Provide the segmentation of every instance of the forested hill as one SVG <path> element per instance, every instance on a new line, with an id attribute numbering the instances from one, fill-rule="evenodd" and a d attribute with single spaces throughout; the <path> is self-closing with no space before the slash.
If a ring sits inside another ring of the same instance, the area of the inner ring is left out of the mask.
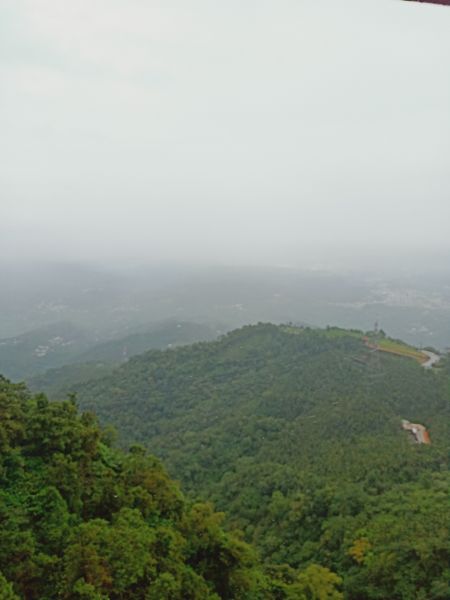
<path id="1" fill-rule="evenodd" d="M 336 587 L 340 580 L 336 575 L 318 565 L 309 565 L 300 573 L 287 568 L 263 571 L 253 550 L 232 533 L 226 533 L 221 526 L 222 517 L 206 504 L 187 504 L 174 481 L 169 479 L 158 461 L 136 445 L 127 455 L 111 447 L 108 434 L 99 428 L 92 414 L 79 414 L 73 402 L 49 403 L 43 395 L 32 397 L 23 386 L 11 384 L 0 376 L 0 599 L 6 600 L 252 600 L 324 598 L 342 600 L 342 595 Z"/>
<path id="2" fill-rule="evenodd" d="M 94 328 L 87 330 L 78 327 L 69 322 L 59 322 L 7 339 L 0 339 L 0 373 L 4 376 L 16 381 L 26 380 L 38 389 L 49 380 L 53 382 L 59 378 L 62 382 L 66 376 L 71 380 L 90 373 L 93 378 L 97 375 L 96 371 L 102 372 L 106 366 L 122 363 L 128 358 L 150 349 L 160 349 L 193 343 L 197 341 L 215 339 L 219 332 L 215 326 L 175 320 L 168 320 L 162 322 L 139 326 L 140 332 L 119 335 L 120 327 L 115 333 L 111 332 L 112 340 L 109 336 L 103 337 L 103 342 L 99 341 Z M 47 378 L 47 370 L 51 372 Z"/>
<path id="3" fill-rule="evenodd" d="M 448 583 L 450 509 L 448 459 L 450 444 L 449 375 L 445 360 L 441 371 L 425 370 L 415 360 L 374 351 L 364 343 L 362 333 L 332 329 L 317 330 L 262 324 L 234 331 L 216 342 L 204 343 L 164 352 L 152 351 L 130 360 L 108 377 L 84 384 L 77 389 L 80 406 L 97 411 L 102 421 L 116 425 L 123 444 L 138 440 L 161 458 L 191 496 L 210 499 L 229 514 L 228 523 L 242 527 L 248 540 L 256 544 L 267 562 L 300 566 L 316 561 L 343 575 L 347 598 L 450 598 Z M 402 418 L 427 426 L 433 443 L 426 447 L 413 444 L 410 434 L 401 429 Z"/>

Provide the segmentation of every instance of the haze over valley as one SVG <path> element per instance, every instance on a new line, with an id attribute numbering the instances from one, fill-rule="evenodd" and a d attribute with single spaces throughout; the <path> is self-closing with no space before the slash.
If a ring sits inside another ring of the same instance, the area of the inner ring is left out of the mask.
<path id="1" fill-rule="evenodd" d="M 449 600 L 450 592 L 450 10 L 447 2 L 388 0 L 260 0 L 151 0 L 3 0 L 0 5 L 0 600 Z"/>

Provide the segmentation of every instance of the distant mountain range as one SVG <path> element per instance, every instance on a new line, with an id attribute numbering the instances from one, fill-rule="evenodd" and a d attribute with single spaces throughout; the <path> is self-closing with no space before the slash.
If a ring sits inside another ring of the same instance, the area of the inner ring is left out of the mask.
<path id="1" fill-rule="evenodd" d="M 150 326 L 167 320 L 208 324 L 215 330 L 227 331 L 250 323 L 265 322 L 281 323 L 292 322 L 322 327 L 330 325 L 370 330 L 376 321 L 392 336 L 403 339 L 416 346 L 433 346 L 443 349 L 450 344 L 450 301 L 449 272 L 434 271 L 431 262 L 422 274 L 404 272 L 380 275 L 367 271 L 337 271 L 273 267 L 269 268 L 219 267 L 174 267 L 99 268 L 73 264 L 7 268 L 0 263 L 0 339 L 12 338 L 54 324 L 67 322 L 87 333 L 92 343 L 100 343 L 147 331 Z"/>

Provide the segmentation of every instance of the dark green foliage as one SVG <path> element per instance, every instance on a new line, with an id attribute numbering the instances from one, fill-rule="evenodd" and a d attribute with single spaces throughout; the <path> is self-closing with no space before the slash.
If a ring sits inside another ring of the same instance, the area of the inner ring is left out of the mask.
<path id="1" fill-rule="evenodd" d="M 158 461 L 136 445 L 128 455 L 107 446 L 94 417 L 88 413 L 79 415 L 74 402 L 49 403 L 44 396 L 31 397 L 23 386 L 11 384 L 0 376 L 0 599 L 5 600 L 137 600 L 142 599 L 166 600 L 244 599 L 271 598 L 271 581 L 258 566 L 256 556 L 249 546 L 233 534 L 225 532 L 221 525 L 223 515 L 215 513 L 209 505 L 187 505 L 176 484 L 168 478 Z M 287 597 L 291 585 L 281 584 L 282 598 Z"/>
<path id="2" fill-rule="evenodd" d="M 152 349 L 163 349 L 201 341 L 211 340 L 217 338 L 218 332 L 214 327 L 204 324 L 179 321 L 164 321 L 144 331 L 95 345 L 80 356 L 83 362 L 94 362 L 119 363 L 130 357 Z"/>
<path id="3" fill-rule="evenodd" d="M 369 351 L 361 340 L 362 333 L 331 329 L 323 331 L 261 324 L 235 331 L 218 341 L 164 352 L 153 351 L 135 358 L 108 377 L 78 387 L 78 400 L 83 408 L 95 409 L 104 423 L 113 423 L 119 428 L 123 445 L 136 439 L 164 460 L 171 474 L 179 478 L 192 498 L 206 498 L 228 514 L 227 524 L 243 529 L 246 540 L 257 545 L 266 563 L 285 568 L 279 581 L 293 585 L 296 577 L 289 574 L 286 565 L 297 570 L 315 562 L 341 575 L 348 599 L 445 598 L 448 590 L 450 504 L 448 462 L 450 446 L 450 380 L 446 360 L 437 372 L 427 371 L 413 360 Z M 424 424 L 430 431 L 432 446 L 417 446 L 401 428 L 401 418 Z"/>
<path id="4" fill-rule="evenodd" d="M 44 373 L 36 375 L 25 380 L 28 386 L 32 391 L 44 391 L 47 397 L 51 399 L 61 397 L 62 394 L 67 394 L 75 386 L 81 382 L 86 381 L 91 381 L 95 379 L 103 378 L 112 373 L 116 365 L 113 363 L 91 362 L 89 363 L 81 363 L 69 364 L 62 367 L 46 370 Z"/>
<path id="5" fill-rule="evenodd" d="M 0 572 L 0 598 L 3 600 L 18 600 L 18 596 L 13 592 L 13 588 L 11 584 L 7 582 L 3 575 Z"/>
<path id="6" fill-rule="evenodd" d="M 27 376 L 27 384 L 32 390 L 44 391 L 49 398 L 55 398 L 61 395 L 62 390 L 66 393 L 80 382 L 102 378 L 110 374 L 115 366 L 127 361 L 130 357 L 151 349 L 165 349 L 195 342 L 201 340 L 211 340 L 217 337 L 218 333 L 216 328 L 208 325 L 178 321 L 167 321 L 156 325 L 143 332 L 129 335 L 101 343 L 91 344 L 90 348 L 84 352 L 75 356 L 67 357 L 63 352 L 60 357 L 51 356 L 53 362 L 48 362 L 35 356 L 36 340 L 31 348 L 26 348 L 26 354 L 32 356 L 34 369 L 37 374 L 29 376 L 33 371 L 19 370 L 22 358 L 20 352 L 24 350 L 22 345 L 13 344 L 17 354 L 10 357 L 10 361 L 16 366 L 14 371 L 6 370 L 7 364 L 4 357 L 9 351 L 9 344 L 3 348 L 4 352 L 0 352 L 0 371 L 4 367 L 3 375 L 11 372 L 13 378 L 19 378 Z M 53 364 L 68 363 L 71 357 L 73 363 L 56 368 L 48 368 Z M 44 373 L 40 371 L 47 369 Z M 32 334 L 27 334 L 32 338 Z"/>

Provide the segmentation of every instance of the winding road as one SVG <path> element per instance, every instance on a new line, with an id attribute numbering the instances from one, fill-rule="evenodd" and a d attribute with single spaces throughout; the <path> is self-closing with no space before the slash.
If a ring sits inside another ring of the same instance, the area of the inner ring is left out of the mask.
<path id="1" fill-rule="evenodd" d="M 433 352 L 423 350 L 422 353 L 428 356 L 428 360 L 422 364 L 423 367 L 427 369 L 431 368 L 441 360 L 441 356 L 440 356 Z"/>

